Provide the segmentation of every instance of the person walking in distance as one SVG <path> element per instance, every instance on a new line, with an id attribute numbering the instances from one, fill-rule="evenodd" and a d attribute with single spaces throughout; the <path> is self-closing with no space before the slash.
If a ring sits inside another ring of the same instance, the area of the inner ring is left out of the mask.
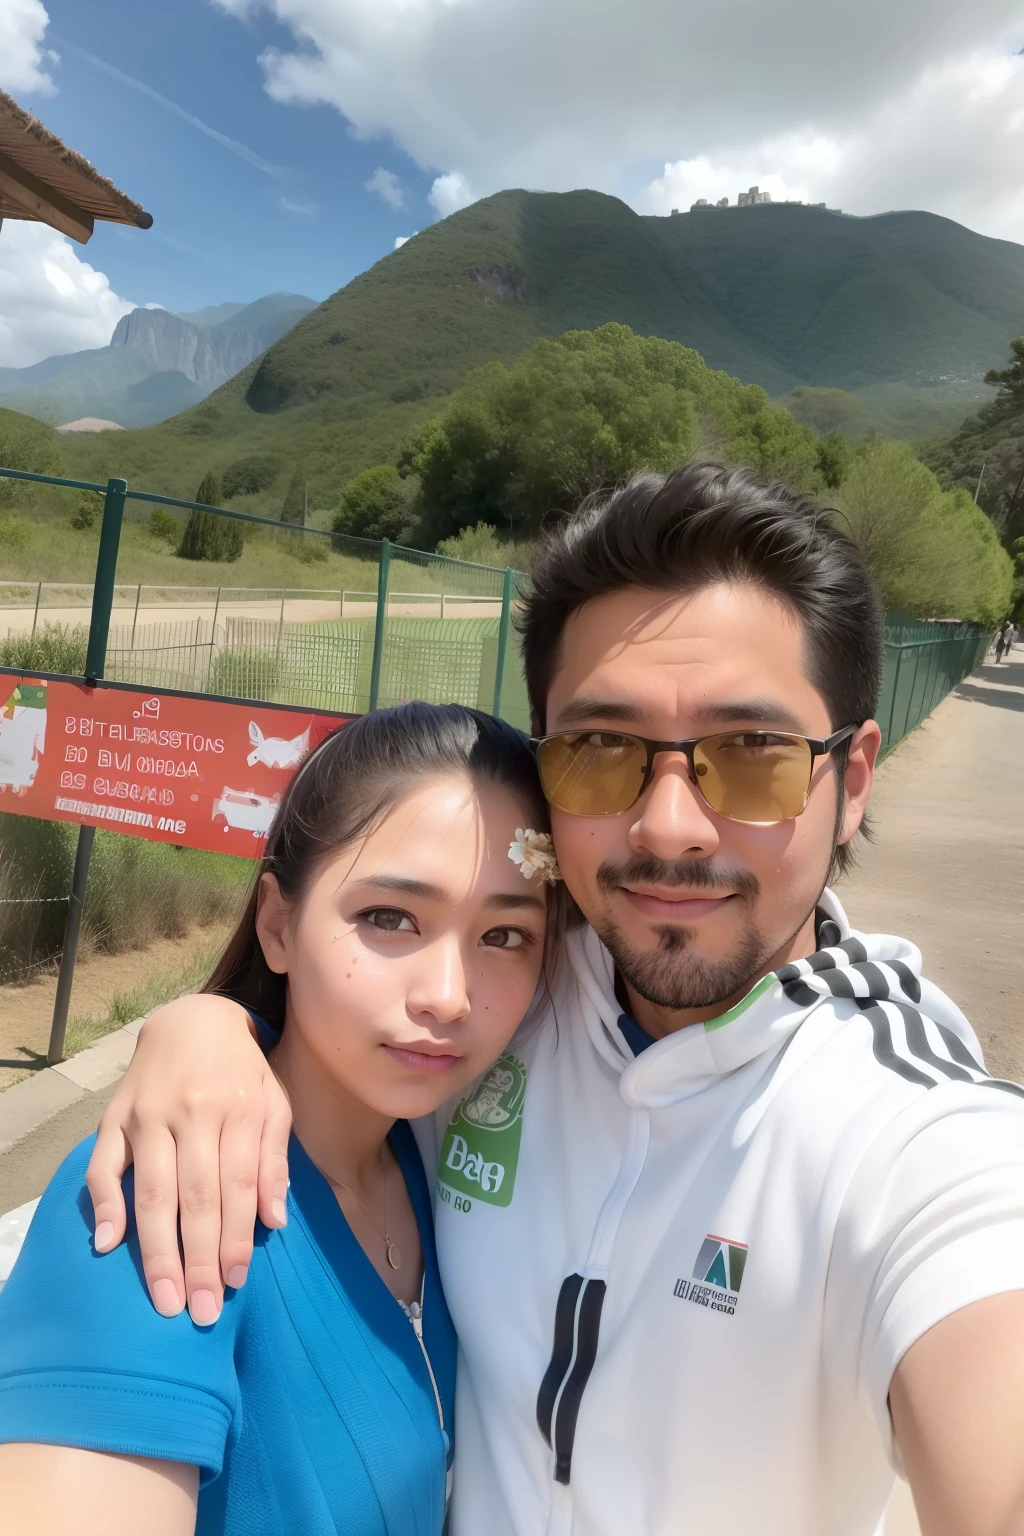
<path id="1" fill-rule="evenodd" d="M 856 932 L 827 882 L 847 865 L 867 806 L 877 751 L 883 627 L 879 599 L 855 545 L 808 499 L 738 468 L 695 462 L 666 477 L 648 475 L 588 502 L 540 545 L 520 620 L 537 758 L 561 875 L 581 914 L 538 1018 L 515 1037 L 504 1061 L 511 1075 L 415 1127 L 426 1165 L 436 1169 L 436 1236 L 441 1274 L 460 1343 L 452 1536 L 664 1536 L 726 1529 L 768 1536 L 875 1536 L 898 1468 L 910 1478 L 924 1536 L 1012 1536 L 1024 1529 L 1024 1089 L 989 1076 L 968 1020 L 923 974 L 921 953 L 909 939 Z M 144 1026 L 134 1062 L 104 1115 L 88 1178 L 106 1249 L 118 1243 L 126 1221 L 119 1177 L 132 1156 L 149 1200 L 144 1251 L 148 1282 L 170 1281 L 180 1305 L 249 1256 L 255 1203 L 266 1225 L 286 1178 L 286 1110 L 241 1007 L 193 997 L 164 1007 Z M 480 1161 L 500 1137 L 502 1179 L 485 1190 Z M 199 1209 L 192 1190 L 221 1192 Z"/>

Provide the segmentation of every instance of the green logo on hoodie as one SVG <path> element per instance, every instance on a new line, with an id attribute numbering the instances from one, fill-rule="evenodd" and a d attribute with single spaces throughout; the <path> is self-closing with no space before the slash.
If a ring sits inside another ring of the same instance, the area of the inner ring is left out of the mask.
<path id="1" fill-rule="evenodd" d="M 519 1153 L 527 1074 L 524 1064 L 510 1053 L 505 1053 L 491 1068 L 470 1096 L 459 1104 L 446 1131 L 440 1154 L 439 1181 L 458 1194 L 499 1206 L 508 1206 L 512 1198 Z"/>

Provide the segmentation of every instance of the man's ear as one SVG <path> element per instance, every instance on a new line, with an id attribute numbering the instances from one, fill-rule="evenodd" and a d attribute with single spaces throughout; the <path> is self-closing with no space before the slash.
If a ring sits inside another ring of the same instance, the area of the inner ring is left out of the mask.
<path id="1" fill-rule="evenodd" d="M 292 903 L 282 895 L 276 876 L 266 872 L 261 878 L 257 901 L 256 932 L 269 970 L 279 974 L 288 974 L 290 946 L 287 933 L 292 914 Z"/>
<path id="2" fill-rule="evenodd" d="M 852 737 L 844 776 L 845 792 L 842 826 L 838 842 L 844 845 L 855 835 L 864 817 L 873 783 L 876 762 L 881 743 L 881 730 L 877 722 L 871 720 L 864 723 Z"/>

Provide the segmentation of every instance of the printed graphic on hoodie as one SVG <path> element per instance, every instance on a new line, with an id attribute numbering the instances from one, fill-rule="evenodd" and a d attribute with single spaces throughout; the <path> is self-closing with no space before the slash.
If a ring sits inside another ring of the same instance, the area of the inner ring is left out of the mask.
<path id="1" fill-rule="evenodd" d="M 747 1257 L 747 1245 L 708 1234 L 701 1245 L 693 1270 L 692 1280 L 678 1279 L 673 1290 L 675 1296 L 718 1311 L 733 1314 L 740 1289 Z"/>
<path id="2" fill-rule="evenodd" d="M 512 1198 L 519 1155 L 527 1072 L 523 1063 L 509 1052 L 499 1058 L 469 1097 L 460 1103 L 446 1131 L 441 1150 L 439 1171 L 440 1197 L 451 1204 L 450 1190 L 460 1197 L 453 1202 L 460 1209 L 471 1209 L 467 1196 L 498 1206 L 508 1206 Z"/>

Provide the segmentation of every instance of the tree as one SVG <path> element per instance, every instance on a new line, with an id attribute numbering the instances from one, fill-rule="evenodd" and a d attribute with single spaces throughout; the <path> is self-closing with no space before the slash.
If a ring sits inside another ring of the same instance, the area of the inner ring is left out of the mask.
<path id="1" fill-rule="evenodd" d="M 102 516 L 104 505 L 104 498 L 99 492 L 81 491 L 79 496 L 75 511 L 72 515 L 70 521 L 72 528 L 82 531 L 92 529 L 98 519 Z"/>
<path id="2" fill-rule="evenodd" d="M 273 455 L 257 454 L 243 457 L 232 462 L 224 472 L 222 483 L 222 493 L 225 498 L 232 498 L 241 495 L 254 495 L 271 487 L 281 468 L 280 461 Z"/>
<path id="3" fill-rule="evenodd" d="M 180 532 L 178 523 L 174 516 L 162 508 L 157 507 L 151 512 L 148 521 L 148 528 L 151 536 L 171 543 L 178 544 Z"/>
<path id="4" fill-rule="evenodd" d="M 189 515 L 177 552 L 180 558 L 211 561 L 235 561 L 242 553 L 243 541 L 240 525 L 233 519 L 193 508 Z M 217 506 L 221 494 L 219 482 L 215 474 L 207 472 L 196 493 L 195 500 L 207 506 Z"/>
<path id="5" fill-rule="evenodd" d="M 708 369 L 695 351 L 659 338 L 635 336 L 625 325 L 609 323 L 593 331 L 569 331 L 556 340 L 539 340 L 508 367 L 493 363 L 471 375 L 434 420 L 426 423 L 399 462 L 420 477 L 422 513 L 416 540 L 426 548 L 484 521 L 514 540 L 534 538 L 547 518 L 567 515 L 586 495 L 644 470 L 669 471 L 696 452 L 750 464 L 766 475 L 784 477 L 805 490 L 819 487 L 814 434 L 786 411 L 772 406 L 765 391 Z"/>
<path id="6" fill-rule="evenodd" d="M 332 527 L 336 533 L 376 540 L 384 539 L 400 540 L 406 530 L 410 514 L 409 488 L 393 465 L 378 465 L 367 469 L 356 475 L 342 491 Z"/>
<path id="7" fill-rule="evenodd" d="M 984 383 L 999 390 L 994 405 L 1000 415 L 1024 414 L 1024 336 L 1019 336 L 1009 342 L 1012 359 L 1009 366 L 1001 370 L 991 369 L 986 373 Z"/>
<path id="8" fill-rule="evenodd" d="M 880 587 L 887 608 L 922 618 L 957 619 L 992 625 L 1005 615 L 1011 601 L 1012 567 L 990 520 L 962 487 L 944 492 L 931 470 L 917 460 L 906 444 L 890 442 L 871 445 L 852 465 L 838 498 L 867 564 Z"/>
<path id="9" fill-rule="evenodd" d="M 280 516 L 280 521 L 304 526 L 306 517 L 306 481 L 304 468 L 296 469 L 289 484 Z"/>
<path id="10" fill-rule="evenodd" d="M 817 446 L 817 467 L 824 486 L 829 489 L 837 489 L 843 482 L 850 470 L 853 455 L 847 439 L 838 431 L 834 431 L 819 439 Z"/>

